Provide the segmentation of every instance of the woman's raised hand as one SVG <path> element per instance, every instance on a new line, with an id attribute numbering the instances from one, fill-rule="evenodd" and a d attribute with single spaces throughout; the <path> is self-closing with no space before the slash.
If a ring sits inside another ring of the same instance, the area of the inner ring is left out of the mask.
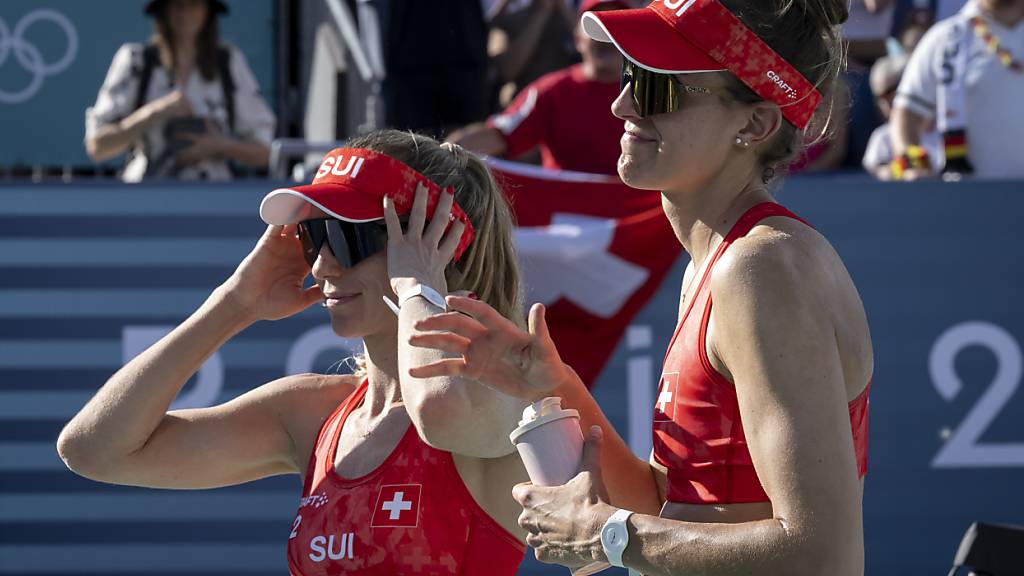
<path id="1" fill-rule="evenodd" d="M 311 271 L 303 256 L 301 244 L 296 235 L 296 224 L 280 226 L 270 225 L 251 252 L 239 265 L 234 273 L 224 285 L 230 299 L 241 307 L 241 311 L 252 320 L 275 320 L 288 317 L 302 311 L 324 297 L 318 285 L 304 289 L 304 281 Z"/>
<path id="2" fill-rule="evenodd" d="M 443 294 L 447 293 L 445 269 L 452 260 L 465 226 L 461 221 L 454 221 L 448 228 L 454 197 L 450 190 L 441 193 L 433 214 L 427 222 L 428 189 L 420 182 L 416 188 L 414 200 L 408 219 L 406 230 L 402 230 L 401 223 L 392 198 L 384 196 L 383 207 L 388 236 L 388 272 L 392 289 L 397 294 L 403 290 L 416 284 L 427 285 Z"/>
<path id="3" fill-rule="evenodd" d="M 531 401 L 547 396 L 570 378 L 577 378 L 574 372 L 562 362 L 546 325 L 544 305 L 535 303 L 529 313 L 529 331 L 524 331 L 485 303 L 471 298 L 448 296 L 447 302 L 451 312 L 437 315 L 418 321 L 415 326 L 419 333 L 410 337 L 410 344 L 417 347 L 436 349 L 460 355 L 461 357 L 440 360 L 410 369 L 410 375 L 417 378 L 426 378 L 439 376 L 460 376 L 476 380 L 489 387 L 509 396 Z"/>

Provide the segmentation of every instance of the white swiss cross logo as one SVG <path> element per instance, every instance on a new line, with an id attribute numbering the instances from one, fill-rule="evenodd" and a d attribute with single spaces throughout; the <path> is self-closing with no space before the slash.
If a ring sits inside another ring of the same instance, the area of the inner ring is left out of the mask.
<path id="1" fill-rule="evenodd" d="M 381 487 L 373 514 L 372 527 L 416 527 L 418 522 L 421 488 L 420 484 L 409 484 L 405 485 L 386 485 Z"/>
<path id="2" fill-rule="evenodd" d="M 530 287 L 528 301 L 551 305 L 563 297 L 590 314 L 602 318 L 609 318 L 617 314 L 638 289 L 646 282 L 650 273 L 648 269 L 625 260 L 609 251 L 616 232 L 616 220 L 573 214 L 554 213 L 550 226 L 516 228 L 514 235 L 517 251 L 520 257 L 526 285 Z"/>
<path id="3" fill-rule="evenodd" d="M 677 388 L 678 378 L 678 373 L 663 373 L 659 387 L 659 390 L 655 405 L 653 422 L 668 422 L 673 420 L 675 411 L 675 396 Z"/>

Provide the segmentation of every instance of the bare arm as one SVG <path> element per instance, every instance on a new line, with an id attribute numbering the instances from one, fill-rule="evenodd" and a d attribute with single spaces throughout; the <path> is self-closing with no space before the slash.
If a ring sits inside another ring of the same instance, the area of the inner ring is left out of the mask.
<path id="1" fill-rule="evenodd" d="M 625 441 L 612 425 L 580 378 L 566 365 L 571 375 L 553 394 L 563 398 L 563 406 L 579 410 L 581 430 L 586 431 L 595 425 L 600 426 L 603 432 L 600 458 L 604 465 L 603 472 L 604 482 L 608 492 L 609 502 L 614 506 L 645 514 L 658 515 L 664 501 L 662 487 L 665 474 L 648 462 L 636 457 Z"/>
<path id="2" fill-rule="evenodd" d="M 481 122 L 462 128 L 452 133 L 447 139 L 448 141 L 461 146 L 475 153 L 490 156 L 502 156 L 506 151 L 506 141 L 500 132 L 495 128 Z"/>
<path id="3" fill-rule="evenodd" d="M 485 303 L 462 297 L 449 297 L 448 304 L 452 312 L 432 316 L 414 325 L 421 333 L 410 340 L 413 345 L 450 352 L 449 357 L 422 364 L 412 372 L 420 377 L 462 374 L 487 387 L 529 402 L 548 396 L 557 395 L 563 398 L 562 405 L 579 411 L 583 431 L 596 424 L 606 431 L 607 441 L 602 444 L 601 457 L 610 463 L 606 471 L 608 492 L 614 505 L 652 514 L 658 514 L 662 502 L 658 485 L 659 472 L 633 454 L 611 425 L 594 399 L 574 371 L 561 361 L 546 326 L 543 305 L 536 304 L 530 309 L 529 332 L 525 332 L 503 317 Z"/>
<path id="4" fill-rule="evenodd" d="M 229 138 L 222 149 L 222 153 L 225 157 L 242 163 L 255 168 L 267 168 L 270 156 L 270 148 L 261 142 L 256 141 L 240 140 L 236 138 Z"/>
<path id="5" fill-rule="evenodd" d="M 495 458 L 505 456 L 515 451 L 508 437 L 524 408 L 524 402 L 478 384 L 470 379 L 455 375 L 442 375 L 424 378 L 410 372 L 411 367 L 447 358 L 446 352 L 410 345 L 416 334 L 416 323 L 443 311 L 425 298 L 415 297 L 405 301 L 399 314 L 398 349 L 399 381 L 408 412 L 421 437 L 432 446 L 462 455 L 481 458 Z M 448 290 L 444 273 L 446 266 L 452 259 L 463 230 L 462 221 L 455 221 L 445 233 L 454 199 L 452 194 L 442 192 L 430 222 L 426 224 L 427 191 L 421 184 L 417 189 L 407 228 L 404 233 L 390 198 L 385 205 L 385 215 L 388 228 L 388 268 L 392 286 L 396 294 L 401 294 L 419 284 L 438 290 L 443 296 Z"/>
<path id="6" fill-rule="evenodd" d="M 65 427 L 58 441 L 58 450 L 68 467 L 84 476 L 107 482 L 173 488 L 190 488 L 218 486 L 299 470 L 294 443 L 282 418 L 290 390 L 317 387 L 319 383 L 285 379 L 260 388 L 222 406 L 206 409 L 167 412 L 169 406 L 186 381 L 224 342 L 257 319 L 285 317 L 304 309 L 319 297 L 319 289 L 303 290 L 301 283 L 306 273 L 297 239 L 288 237 L 290 231 L 271 226 L 255 249 L 226 283 L 217 289 L 198 310 L 172 332 L 121 368 Z"/>
<path id="7" fill-rule="evenodd" d="M 892 127 L 891 134 L 894 158 L 905 154 L 910 146 L 921 146 L 923 139 L 923 135 L 928 128 L 930 120 L 904 106 L 896 105 L 892 112 L 891 123 Z M 933 170 L 907 170 L 903 178 L 910 180 L 929 175 Z"/>
<path id="8" fill-rule="evenodd" d="M 102 162 L 124 152 L 142 137 L 146 130 L 171 118 L 191 115 L 191 107 L 181 90 L 177 90 L 144 105 L 120 121 L 100 126 L 92 136 L 86 139 L 86 151 L 94 161 Z"/>
<path id="9" fill-rule="evenodd" d="M 773 507 L 774 518 L 736 524 L 696 524 L 635 514 L 630 520 L 633 533 L 623 561 L 629 566 L 646 574 L 862 574 L 863 554 L 860 488 L 850 431 L 843 371 L 831 314 L 826 273 L 809 276 L 793 254 L 783 254 L 775 247 L 745 252 L 738 244 L 721 262 L 713 278 L 713 325 L 715 349 L 728 368 L 735 382 L 744 428 L 758 432 L 746 435 L 752 460 Z"/>

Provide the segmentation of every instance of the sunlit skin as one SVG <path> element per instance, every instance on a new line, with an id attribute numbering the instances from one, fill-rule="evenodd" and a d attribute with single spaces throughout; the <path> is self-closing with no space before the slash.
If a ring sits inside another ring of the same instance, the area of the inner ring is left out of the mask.
<path id="1" fill-rule="evenodd" d="M 699 574 L 720 575 L 776 574 L 857 576 L 863 573 L 862 483 L 857 474 L 847 406 L 870 382 L 873 362 L 865 314 L 857 292 L 840 259 L 821 235 L 798 221 L 769 217 L 730 247 L 709 277 L 713 306 L 705 344 L 711 365 L 735 386 L 751 458 L 769 502 L 711 505 L 665 504 L 666 470 L 634 456 L 575 374 L 563 364 L 547 329 L 542 304 L 531 307 L 529 331 L 520 330 L 482 303 L 450 296 L 450 311 L 418 322 L 421 331 L 446 331 L 416 337 L 411 343 L 443 350 L 462 356 L 415 368 L 414 375 L 466 374 L 504 393 L 530 400 L 554 394 L 580 412 L 583 429 L 589 432 L 579 475 L 560 488 L 518 484 L 512 494 L 524 508 L 519 520 L 539 560 L 574 567 L 606 559 L 598 534 L 617 507 L 637 512 L 627 521 L 631 540 L 622 558 L 625 565 L 646 575 Z M 692 257 L 679 293 L 681 304 L 692 298 L 695 273 L 744 212 L 756 204 L 771 200 L 757 155 L 784 122 L 778 106 L 772 103 L 741 104 L 721 94 L 724 78 L 718 73 L 679 75 L 681 82 L 710 89 L 713 94 L 685 94 L 680 110 L 644 118 L 637 116 L 628 87 L 614 103 L 613 112 L 625 122 L 618 173 L 632 187 L 662 191 L 662 206 L 683 248 Z"/>
<path id="2" fill-rule="evenodd" d="M 454 197 L 444 193 L 428 224 L 425 187 L 418 188 L 405 233 L 390 201 L 383 204 L 388 237 L 387 249 L 350 268 L 341 267 L 325 246 L 311 269 L 317 283 L 305 286 L 311 270 L 305 260 L 295 225 L 269 226 L 250 254 L 198 310 L 165 337 L 120 369 L 63 429 L 57 448 L 68 467 L 81 475 L 103 482 L 161 488 L 194 489 L 234 485 L 277 474 L 304 474 L 324 420 L 361 382 L 354 375 L 306 374 L 287 376 L 257 387 L 226 403 L 208 408 L 167 411 L 173 399 L 203 362 L 233 336 L 257 321 L 287 318 L 323 301 L 336 335 L 364 339 L 368 387 L 364 402 L 352 412 L 341 432 L 334 466 L 341 477 L 359 477 L 381 465 L 412 423 L 426 443 L 452 453 L 457 471 L 476 502 L 511 534 L 522 534 L 516 523 L 519 508 L 509 496 L 512 486 L 526 477 L 506 431 L 490 426 L 491 422 L 513 422 L 524 404 L 458 377 L 415 380 L 400 376 L 400 367 L 436 361 L 444 355 L 402 344 L 401 334 L 411 332 L 413 323 L 438 311 L 422 297 L 408 300 L 397 317 L 382 301 L 418 281 L 446 293 L 444 270 L 453 257 L 463 226 L 459 221 L 445 231 Z"/>

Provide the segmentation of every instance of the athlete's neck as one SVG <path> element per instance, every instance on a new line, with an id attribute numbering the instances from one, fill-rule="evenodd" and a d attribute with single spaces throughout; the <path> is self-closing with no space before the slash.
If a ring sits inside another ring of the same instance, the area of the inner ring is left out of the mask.
<path id="1" fill-rule="evenodd" d="M 403 403 L 398 375 L 397 346 L 397 334 L 383 334 L 379 335 L 368 335 L 364 339 L 366 367 L 369 384 L 363 405 L 371 419 L 377 416 L 386 414 L 396 405 Z"/>
<path id="2" fill-rule="evenodd" d="M 695 267 L 699 267 L 742 215 L 752 206 L 772 199 L 759 177 L 754 175 L 757 169 L 743 177 L 744 171 L 723 170 L 711 180 L 690 190 L 664 190 L 662 197 L 663 209 L 671 224 L 677 238 L 691 258 Z"/>

